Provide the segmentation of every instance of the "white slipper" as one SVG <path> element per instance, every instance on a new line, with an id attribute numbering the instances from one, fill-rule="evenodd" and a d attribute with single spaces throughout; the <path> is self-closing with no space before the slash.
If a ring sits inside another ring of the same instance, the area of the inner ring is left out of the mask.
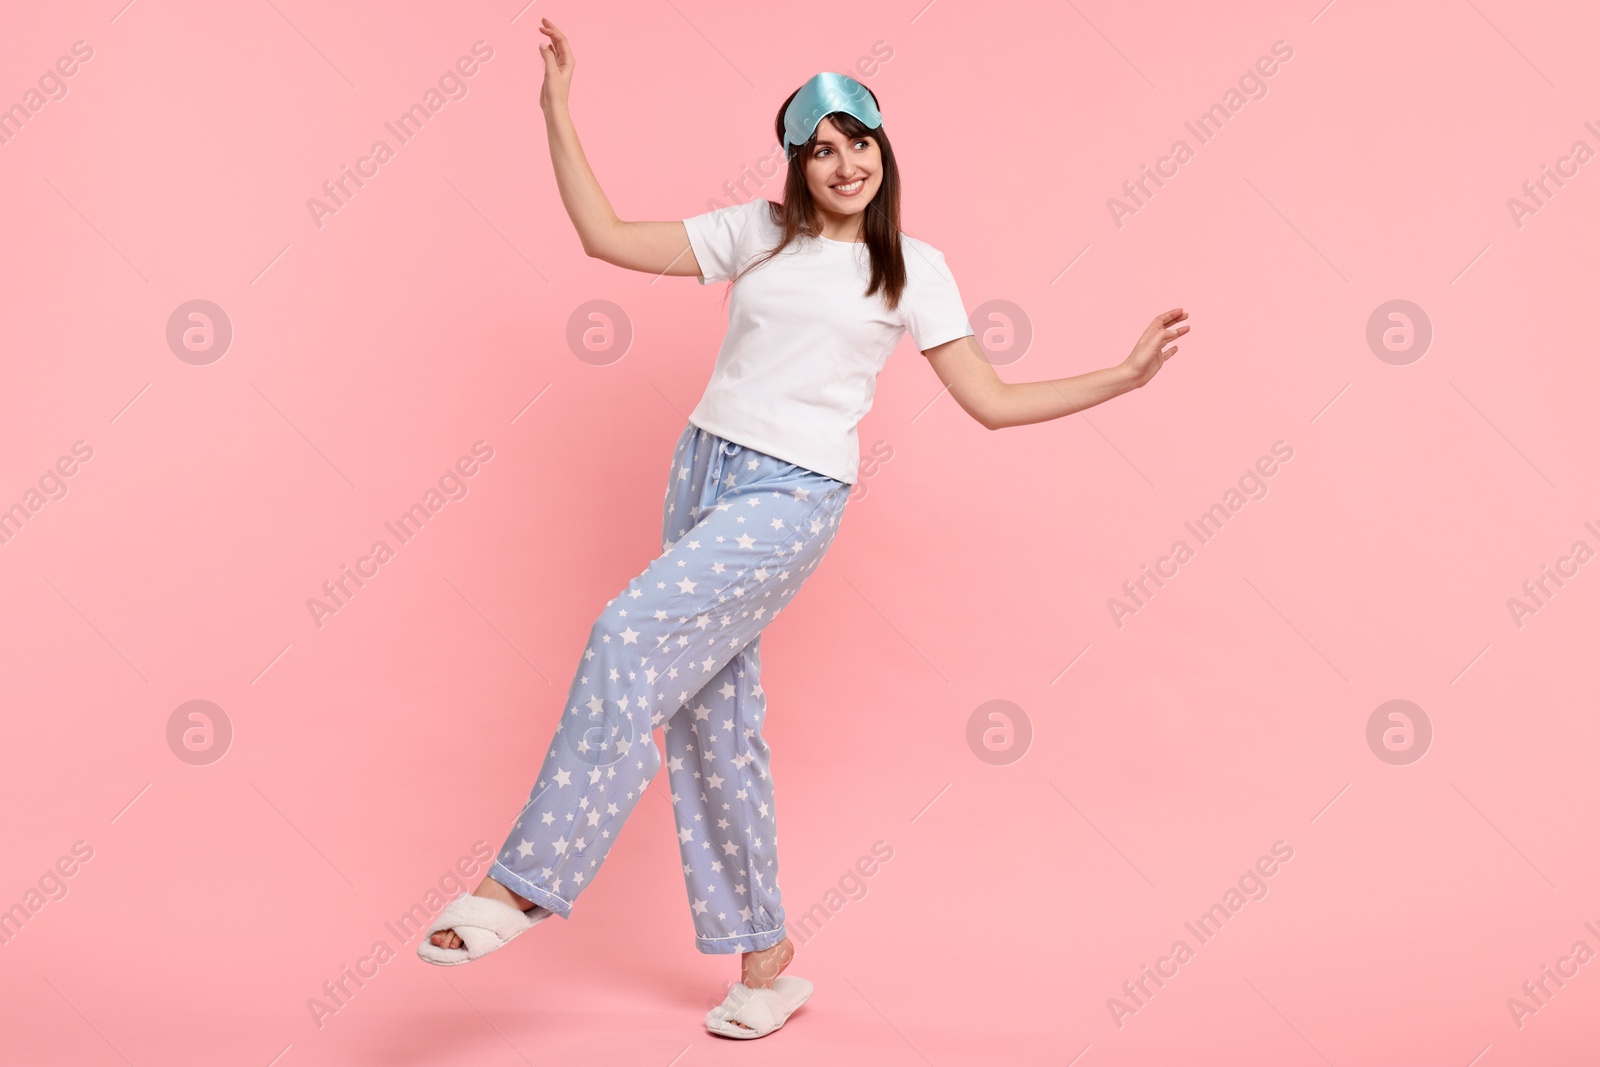
<path id="1" fill-rule="evenodd" d="M 527 912 L 497 900 L 464 893 L 444 908 L 426 932 L 417 948 L 418 957 L 435 965 L 450 966 L 476 960 L 498 949 L 554 913 L 537 904 Z M 452 949 L 439 948 L 431 942 L 432 934 L 452 928 L 463 945 Z"/>
<path id="2" fill-rule="evenodd" d="M 774 979 L 773 987 L 752 989 L 739 982 L 734 985 L 723 1003 L 706 1014 L 706 1027 L 710 1032 L 725 1036 L 744 1039 L 763 1037 L 781 1028 L 791 1015 L 810 998 L 814 988 L 811 982 L 799 977 L 782 975 Z"/>

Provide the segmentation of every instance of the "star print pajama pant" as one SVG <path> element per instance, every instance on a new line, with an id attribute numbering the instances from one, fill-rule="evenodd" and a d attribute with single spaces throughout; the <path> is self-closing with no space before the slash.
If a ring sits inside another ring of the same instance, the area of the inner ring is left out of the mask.
<path id="1" fill-rule="evenodd" d="M 777 878 L 775 799 L 763 726 L 767 701 L 759 683 L 761 634 L 818 566 L 836 534 L 852 486 L 715 435 L 689 423 L 677 441 L 664 507 L 663 552 L 606 605 L 594 623 L 536 784 L 488 873 L 498 883 L 565 918 L 599 869 L 623 824 L 664 762 L 652 734 L 664 722 L 665 761 L 697 947 L 706 954 L 760 951 L 783 941 L 784 915 Z"/>

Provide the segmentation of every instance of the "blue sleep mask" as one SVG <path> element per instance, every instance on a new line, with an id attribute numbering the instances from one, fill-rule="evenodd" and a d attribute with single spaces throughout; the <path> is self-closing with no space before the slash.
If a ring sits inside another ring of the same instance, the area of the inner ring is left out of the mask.
<path id="1" fill-rule="evenodd" d="M 794 149 L 808 141 L 823 118 L 834 112 L 846 112 L 875 130 L 882 125 L 882 117 L 870 93 L 863 84 L 848 76 L 834 72 L 822 72 L 807 81 L 796 94 L 784 113 L 784 148 L 787 158 L 792 157 Z"/>

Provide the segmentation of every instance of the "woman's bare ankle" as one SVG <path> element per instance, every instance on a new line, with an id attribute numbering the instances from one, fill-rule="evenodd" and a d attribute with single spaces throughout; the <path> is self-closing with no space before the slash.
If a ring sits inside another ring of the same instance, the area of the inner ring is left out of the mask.
<path id="1" fill-rule="evenodd" d="M 742 957 L 742 982 L 748 988 L 772 988 L 774 979 L 786 969 L 794 958 L 794 947 L 791 941 L 786 937 L 776 945 L 764 951 L 745 953 Z"/>
<path id="2" fill-rule="evenodd" d="M 473 892 L 473 896 L 484 897 L 506 903 L 525 911 L 534 906 L 534 902 L 519 895 L 487 875 Z"/>

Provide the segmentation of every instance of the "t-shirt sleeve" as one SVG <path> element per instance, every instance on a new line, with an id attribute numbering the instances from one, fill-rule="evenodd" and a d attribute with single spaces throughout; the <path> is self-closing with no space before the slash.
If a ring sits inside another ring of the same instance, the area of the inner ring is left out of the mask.
<path id="1" fill-rule="evenodd" d="M 687 231 L 691 247 L 701 268 L 700 285 L 729 280 L 749 253 L 748 247 L 754 228 L 755 211 L 768 210 L 767 201 L 759 198 L 748 202 L 730 205 L 682 220 Z"/>
<path id="2" fill-rule="evenodd" d="M 921 263 L 921 270 L 908 271 L 908 285 L 902 296 L 905 325 L 919 351 L 924 351 L 960 337 L 973 334 L 957 285 L 941 251 L 929 250 L 925 261 L 917 250 L 907 250 L 908 264 L 915 255 Z"/>

